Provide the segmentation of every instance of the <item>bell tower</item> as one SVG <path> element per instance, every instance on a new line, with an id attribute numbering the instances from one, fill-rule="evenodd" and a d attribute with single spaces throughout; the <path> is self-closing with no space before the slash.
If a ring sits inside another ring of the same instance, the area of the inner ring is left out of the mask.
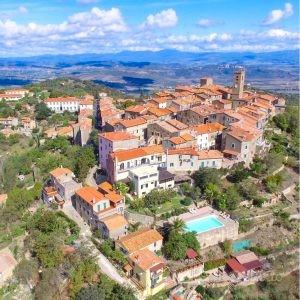
<path id="1" fill-rule="evenodd" d="M 233 99 L 238 99 L 243 97 L 244 84 L 245 80 L 245 70 L 241 68 L 234 72 L 233 83 L 232 95 Z"/>

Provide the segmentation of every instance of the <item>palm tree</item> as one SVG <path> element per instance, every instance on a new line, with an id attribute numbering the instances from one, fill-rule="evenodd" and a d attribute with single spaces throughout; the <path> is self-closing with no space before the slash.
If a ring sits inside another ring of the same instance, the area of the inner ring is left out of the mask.
<path id="1" fill-rule="evenodd" d="M 186 228 L 186 224 L 185 223 L 182 219 L 176 218 L 175 218 L 170 227 L 170 232 L 174 232 L 178 234 L 180 234 L 184 232 Z"/>

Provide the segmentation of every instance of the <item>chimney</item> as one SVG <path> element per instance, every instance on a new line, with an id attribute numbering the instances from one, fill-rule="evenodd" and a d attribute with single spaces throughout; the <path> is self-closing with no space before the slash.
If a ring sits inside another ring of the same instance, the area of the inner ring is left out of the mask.
<path id="1" fill-rule="evenodd" d="M 95 198 L 94 199 L 93 197 L 92 202 L 94 205 L 96 201 L 95 202 Z"/>

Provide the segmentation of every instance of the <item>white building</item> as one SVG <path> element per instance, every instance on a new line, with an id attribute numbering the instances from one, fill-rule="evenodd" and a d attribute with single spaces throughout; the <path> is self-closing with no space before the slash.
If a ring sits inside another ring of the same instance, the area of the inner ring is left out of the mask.
<path id="1" fill-rule="evenodd" d="M 129 172 L 142 166 L 148 166 L 165 167 L 166 161 L 166 155 L 162 146 L 160 145 L 152 145 L 154 146 L 149 146 L 127 150 L 120 150 L 109 154 L 107 164 L 107 169 L 108 177 L 109 181 L 113 183 L 120 180 L 123 180 L 129 177 Z"/>
<path id="2" fill-rule="evenodd" d="M 218 169 L 222 167 L 223 155 L 220 151 L 216 150 L 208 150 L 198 151 L 193 148 L 181 148 L 179 149 L 169 149 L 167 153 L 167 170 L 171 172 L 176 172 L 180 171 L 183 172 L 192 171 L 196 171 L 200 168 L 206 168 L 204 167 L 212 168 L 216 168 Z"/>
<path id="3" fill-rule="evenodd" d="M 127 132 L 120 132 L 116 131 L 118 132 L 108 132 L 100 133 L 99 136 L 99 159 L 100 167 L 105 170 L 107 169 L 107 163 L 108 155 L 113 152 L 119 150 L 126 150 L 136 148 L 140 147 L 139 146 L 139 138 Z"/>
<path id="4" fill-rule="evenodd" d="M 134 184 L 135 192 L 138 197 L 142 197 L 150 192 L 154 189 L 169 189 L 174 187 L 174 175 L 165 170 L 156 168 L 158 166 L 142 166 L 129 171 L 129 177 Z"/>
<path id="5" fill-rule="evenodd" d="M 56 113 L 62 113 L 65 111 L 73 112 L 73 113 L 78 111 L 79 110 L 79 106 L 80 100 L 74 97 L 59 97 L 57 98 L 47 98 L 49 99 L 45 100 L 45 103 L 49 109 L 50 109 Z"/>
<path id="6" fill-rule="evenodd" d="M 191 132 L 192 134 L 196 139 L 196 143 L 199 150 L 204 150 L 215 149 L 216 147 L 216 143 L 217 145 L 219 141 L 219 148 L 221 145 L 221 139 L 222 131 L 226 127 L 218 123 L 208 123 L 206 124 L 201 124 L 193 127 Z"/>

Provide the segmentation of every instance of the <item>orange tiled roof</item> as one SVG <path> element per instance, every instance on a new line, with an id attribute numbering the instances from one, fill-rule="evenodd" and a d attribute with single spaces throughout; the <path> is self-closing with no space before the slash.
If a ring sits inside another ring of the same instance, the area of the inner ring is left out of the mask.
<path id="1" fill-rule="evenodd" d="M 147 122 L 144 118 L 140 117 L 137 118 L 124 120 L 118 120 L 120 121 L 116 123 L 118 123 L 125 127 L 126 128 L 128 128 L 141 125 L 146 124 Z"/>
<path id="2" fill-rule="evenodd" d="M 136 251 L 144 249 L 155 242 L 160 241 L 164 238 L 154 229 L 146 228 L 137 231 L 129 234 L 119 239 L 117 242 L 119 244 L 124 248 L 130 253 L 132 253 Z"/>
<path id="3" fill-rule="evenodd" d="M 133 105 L 135 106 L 131 106 L 125 109 L 125 112 L 127 112 L 140 113 L 147 112 L 148 108 L 142 105 Z"/>
<path id="4" fill-rule="evenodd" d="M 140 267 L 141 269 L 145 271 L 159 264 L 161 264 L 163 268 L 164 263 L 165 264 L 163 259 L 159 257 L 153 252 L 147 249 L 143 249 L 145 250 L 139 250 L 135 252 L 129 256 L 130 260 Z"/>
<path id="5" fill-rule="evenodd" d="M 181 138 L 186 141 L 190 141 L 194 140 L 194 137 L 187 133 L 185 134 L 180 135 Z"/>
<path id="6" fill-rule="evenodd" d="M 255 134 L 252 130 L 246 130 L 238 126 L 231 126 L 227 132 L 228 135 L 230 135 L 235 138 L 241 141 L 251 141 L 259 137 L 257 136 L 259 135 Z"/>
<path id="7" fill-rule="evenodd" d="M 136 158 L 154 154 L 164 153 L 164 150 L 162 146 L 160 145 L 150 145 L 152 146 L 148 146 L 139 148 L 130 149 L 126 150 L 119 150 L 114 152 L 110 154 L 113 159 L 117 159 L 119 161 L 124 161 Z"/>
<path id="8" fill-rule="evenodd" d="M 220 151 L 216 150 L 206 150 L 198 151 L 194 148 L 190 147 L 186 147 L 188 148 L 172 149 L 168 150 L 168 154 L 171 155 L 185 155 L 198 156 L 199 159 L 219 159 L 223 158 L 223 154 Z"/>
<path id="9" fill-rule="evenodd" d="M 127 140 L 136 139 L 137 137 L 127 132 L 117 131 L 115 132 L 108 132 L 100 133 L 99 136 L 108 140 L 112 141 L 116 141 Z"/>
<path id="10" fill-rule="evenodd" d="M 64 135 L 69 134 L 73 132 L 73 130 L 72 126 L 65 126 L 67 127 L 62 127 L 57 129 L 57 134 L 60 135 Z"/>
<path id="11" fill-rule="evenodd" d="M 117 214 L 101 219 L 101 223 L 102 221 L 110 231 L 113 230 L 118 229 L 120 228 L 128 225 L 128 221 L 123 217 L 125 216 L 118 214 Z"/>
<path id="12" fill-rule="evenodd" d="M 175 119 L 173 119 L 165 121 L 174 127 L 179 130 L 182 130 L 188 128 L 188 125 L 185 124 Z"/>
<path id="13" fill-rule="evenodd" d="M 187 155 L 196 156 L 198 155 L 198 151 L 195 148 L 191 147 L 185 147 L 187 148 L 173 149 L 169 149 L 167 153 L 169 154 L 167 155 Z"/>
<path id="14" fill-rule="evenodd" d="M 165 116 L 170 114 L 171 112 L 171 111 L 165 108 L 160 108 L 150 107 L 148 111 L 151 114 L 155 115 L 157 117 Z"/>
<path id="15" fill-rule="evenodd" d="M 219 123 L 208 123 L 206 124 L 202 124 L 192 127 L 192 131 L 193 130 L 199 134 L 203 134 L 212 133 L 216 132 L 221 131 L 226 127 L 224 126 Z"/>
<path id="16" fill-rule="evenodd" d="M 173 144 L 178 145 L 183 144 L 189 141 L 191 141 L 195 139 L 189 134 L 183 134 L 183 135 L 176 137 L 172 137 L 168 140 L 171 141 Z"/>
<path id="17" fill-rule="evenodd" d="M 109 199 L 112 202 L 117 203 L 122 200 L 123 200 L 124 197 L 121 195 L 114 192 L 111 192 L 105 195 L 105 197 Z"/>
<path id="18" fill-rule="evenodd" d="M 75 97 L 58 97 L 56 98 L 49 98 L 45 100 L 46 103 L 55 102 L 70 102 L 77 101 L 77 102 L 80 100 Z"/>
<path id="19" fill-rule="evenodd" d="M 89 204 L 94 204 L 105 199 L 104 195 L 92 187 L 87 186 L 80 189 L 75 192 L 79 197 Z"/>
<path id="20" fill-rule="evenodd" d="M 58 167 L 60 168 L 57 168 L 51 171 L 50 174 L 54 177 L 58 178 L 64 175 L 69 175 L 73 173 L 70 169 L 62 167 Z"/>
<path id="21" fill-rule="evenodd" d="M 110 193 L 114 191 L 113 187 L 109 182 L 105 181 L 98 185 L 98 189 L 105 194 Z"/>

